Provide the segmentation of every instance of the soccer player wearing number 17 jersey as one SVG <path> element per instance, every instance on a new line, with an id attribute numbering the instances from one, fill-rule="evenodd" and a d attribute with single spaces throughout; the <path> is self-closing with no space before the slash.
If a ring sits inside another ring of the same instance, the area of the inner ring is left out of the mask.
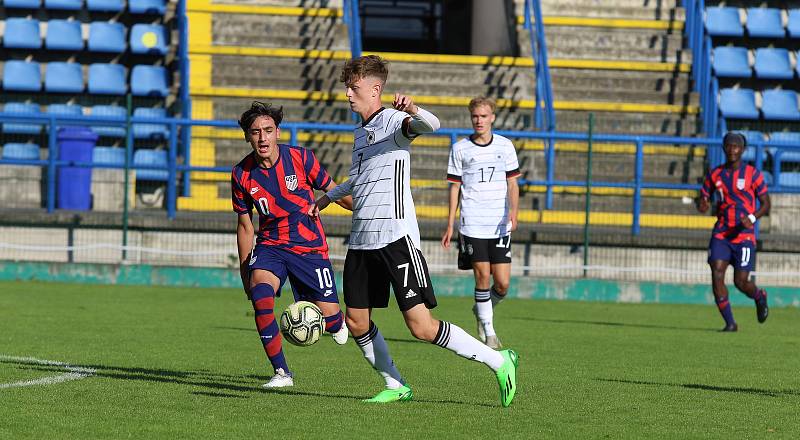
<path id="1" fill-rule="evenodd" d="M 709 246 L 708 261 L 712 274 L 712 287 L 716 303 L 726 325 L 721 331 L 732 332 L 738 331 L 738 326 L 734 318 L 728 298 L 728 290 L 725 284 L 725 273 L 729 264 L 734 266 L 734 282 L 737 289 L 755 301 L 758 322 L 762 323 L 768 318 L 767 293 L 750 280 L 749 276 L 756 263 L 756 243 L 755 226 L 757 219 L 768 213 L 770 208 L 770 201 L 765 180 L 761 172 L 752 166 L 741 161 L 741 156 L 746 146 L 746 139 L 741 133 L 729 132 L 723 137 L 723 147 L 726 157 L 726 163 L 712 170 L 705 176 L 698 203 L 698 211 L 707 212 L 712 194 L 717 196 L 717 219 Z M 761 204 L 756 210 L 756 198 Z"/>
<path id="2" fill-rule="evenodd" d="M 437 130 L 440 122 L 434 115 L 417 106 L 408 96 L 396 94 L 392 110 L 381 107 L 381 95 L 388 73 L 386 62 L 379 57 L 371 55 L 350 60 L 345 64 L 341 77 L 352 110 L 361 116 L 363 123 L 354 130 L 354 142 L 349 179 L 320 198 L 309 214 L 315 216 L 331 202 L 350 194 L 353 198 L 353 222 L 344 271 L 344 290 L 347 324 L 365 358 L 384 379 L 386 388 L 366 402 L 381 403 L 412 400 L 412 391 L 396 367 L 381 332 L 371 318 L 372 308 L 387 308 L 389 299 L 389 285 L 393 287 L 395 298 L 407 326 L 414 337 L 450 350 L 465 358 L 483 363 L 494 371 L 500 390 L 501 405 L 509 406 L 516 391 L 516 353 L 510 350 L 494 351 L 452 323 L 435 319 L 429 310 L 437 305 L 425 260 L 420 250 L 420 238 L 410 186 L 410 144 L 417 136 Z"/>
<path id="3" fill-rule="evenodd" d="M 331 333 L 338 344 L 346 344 L 348 334 L 339 305 L 325 234 L 320 219 L 311 220 L 307 215 L 308 205 L 314 205 L 314 189 L 332 190 L 336 185 L 311 151 L 300 147 L 278 144 L 283 110 L 255 101 L 238 122 L 253 150 L 233 168 L 231 181 L 233 209 L 238 214 L 237 241 L 243 287 L 254 308 L 256 325 L 265 351 L 276 374 L 263 387 L 270 388 L 293 386 L 293 379 L 282 350 L 282 339 L 274 313 L 275 299 L 286 279 L 290 280 L 295 299 L 314 302 L 323 311 L 326 332 Z M 254 231 L 251 217 L 254 206 L 259 214 L 259 228 L 253 249 Z M 343 202 L 344 208 L 350 208 L 350 198 Z"/>

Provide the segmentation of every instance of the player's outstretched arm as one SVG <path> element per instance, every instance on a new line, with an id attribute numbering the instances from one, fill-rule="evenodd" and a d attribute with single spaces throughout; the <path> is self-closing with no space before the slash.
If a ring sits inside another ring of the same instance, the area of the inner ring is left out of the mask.
<path id="1" fill-rule="evenodd" d="M 347 210 L 352 211 L 353 209 L 353 201 L 351 195 L 347 195 L 347 196 L 335 201 L 335 203 Z M 329 192 L 338 186 L 335 182 L 331 180 L 331 181 L 327 187 L 323 189 L 327 194 Z"/>
<path id="2" fill-rule="evenodd" d="M 237 244 L 239 260 L 240 275 L 243 287 L 248 299 L 251 299 L 249 273 L 249 264 L 250 254 L 253 248 L 254 234 L 254 229 L 250 212 L 238 215 L 237 232 Z"/>
<path id="3" fill-rule="evenodd" d="M 412 97 L 405 95 L 396 92 L 393 102 L 393 107 L 397 110 L 407 112 L 411 117 L 404 122 L 405 133 L 413 136 L 428 133 L 432 133 L 440 128 L 440 123 L 437 117 L 431 113 L 413 103 Z"/>
<path id="4" fill-rule="evenodd" d="M 352 186 L 350 180 L 348 180 L 339 185 L 336 185 L 324 195 L 318 199 L 315 203 L 309 207 L 307 214 L 313 218 L 316 218 L 322 210 L 323 210 L 332 202 L 338 201 L 345 198 L 349 199 L 349 208 L 343 205 L 347 209 L 352 210 L 352 197 L 350 197 L 352 190 Z M 348 201 L 343 201 L 346 205 Z"/>

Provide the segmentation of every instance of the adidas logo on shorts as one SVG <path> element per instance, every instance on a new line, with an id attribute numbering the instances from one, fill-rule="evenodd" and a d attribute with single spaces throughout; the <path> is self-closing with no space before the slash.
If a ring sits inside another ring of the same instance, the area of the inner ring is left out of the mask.
<path id="1" fill-rule="evenodd" d="M 417 295 L 413 290 L 409 290 L 405 296 L 406 299 L 411 298 Z"/>

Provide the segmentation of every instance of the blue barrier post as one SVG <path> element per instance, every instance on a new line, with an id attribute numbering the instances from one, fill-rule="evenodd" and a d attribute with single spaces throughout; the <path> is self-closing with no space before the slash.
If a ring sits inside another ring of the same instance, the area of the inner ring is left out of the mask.
<path id="1" fill-rule="evenodd" d="M 644 157 L 643 148 L 643 141 L 637 138 L 636 143 L 635 164 L 634 187 L 633 202 L 632 235 L 639 235 L 640 231 L 641 196 L 642 183 L 643 179 L 643 161 Z"/>
<path id="2" fill-rule="evenodd" d="M 173 120 L 169 125 L 170 134 L 169 139 L 168 164 L 167 198 L 167 215 L 169 219 L 174 219 L 176 214 L 176 196 L 177 174 L 176 170 L 177 158 L 177 125 Z"/>
<path id="3" fill-rule="evenodd" d="M 57 127 L 55 117 L 51 115 L 48 120 L 49 127 L 48 138 L 48 153 L 47 182 L 47 213 L 53 213 L 55 209 L 56 195 L 56 161 L 59 156 L 58 145 L 56 138 L 56 131 Z"/>
<path id="4" fill-rule="evenodd" d="M 545 151 L 546 173 L 546 185 L 545 208 L 548 209 L 552 209 L 553 199 L 553 186 L 555 163 L 555 159 L 554 142 L 550 139 L 545 141 Z"/>

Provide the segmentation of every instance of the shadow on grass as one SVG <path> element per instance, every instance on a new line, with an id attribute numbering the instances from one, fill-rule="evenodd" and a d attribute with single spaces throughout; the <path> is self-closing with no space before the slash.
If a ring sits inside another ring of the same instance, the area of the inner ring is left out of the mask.
<path id="1" fill-rule="evenodd" d="M 247 398 L 254 393 L 263 394 L 293 395 L 354 400 L 361 400 L 372 396 L 348 394 L 340 394 L 304 391 L 293 389 L 263 389 L 257 384 L 268 380 L 267 376 L 246 375 L 242 376 L 214 373 L 200 370 L 196 371 L 187 371 L 151 368 L 111 366 L 99 364 L 70 364 L 74 367 L 89 368 L 95 370 L 94 377 L 118 380 L 143 381 L 147 382 L 184 385 L 206 388 L 209 391 L 190 391 L 191 394 L 220 398 Z M 0 364 L 14 365 L 20 369 L 53 373 L 63 373 L 65 369 L 61 366 L 42 365 L 34 361 L 20 360 L 10 360 L 2 359 Z M 493 407 L 497 405 L 451 400 L 439 400 L 415 399 L 416 402 L 455 404 L 459 405 Z"/>
<path id="2" fill-rule="evenodd" d="M 572 324 L 591 325 L 615 327 L 623 327 L 642 328 L 655 329 L 678 330 L 705 332 L 718 332 L 717 329 L 693 327 L 667 326 L 663 325 L 649 324 L 625 323 L 621 322 L 597 321 L 585 320 L 556 319 L 552 319 L 529 317 L 512 317 L 514 316 L 505 319 L 532 321 L 553 323 L 562 324 Z"/>
<path id="3" fill-rule="evenodd" d="M 595 378 L 596 381 L 619 383 L 636 385 L 681 388 L 706 391 L 734 393 L 749 394 L 770 397 L 783 397 L 800 396 L 800 391 L 796 390 L 772 390 L 756 388 L 740 387 L 731 387 L 700 384 L 685 384 L 662 382 L 656 382 L 618 379 L 600 378 Z"/>

